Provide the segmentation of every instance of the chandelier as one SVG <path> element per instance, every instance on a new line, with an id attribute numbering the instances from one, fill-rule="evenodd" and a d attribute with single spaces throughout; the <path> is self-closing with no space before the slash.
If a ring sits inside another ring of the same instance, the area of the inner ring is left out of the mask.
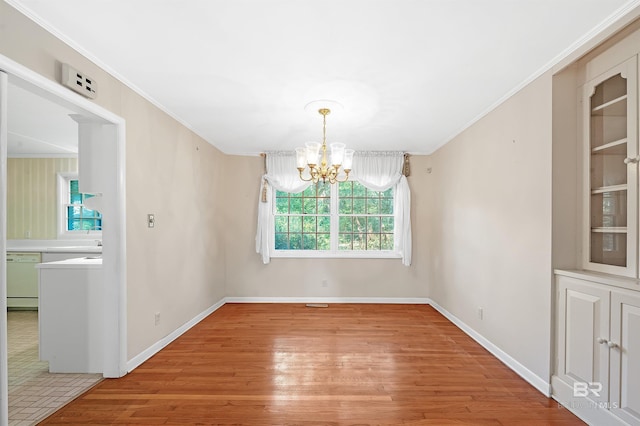
<path id="1" fill-rule="evenodd" d="M 323 137 L 322 144 L 315 142 L 307 142 L 304 147 L 296 148 L 296 153 L 297 167 L 300 177 L 304 181 L 310 181 L 317 184 L 321 179 L 323 183 L 329 181 L 330 184 L 347 181 L 351 170 L 353 157 L 355 151 L 351 149 L 345 149 L 345 144 L 341 143 L 334 143 L 330 144 L 331 154 L 330 159 L 330 163 L 327 162 L 326 127 L 326 116 L 331 112 L 329 108 L 321 108 L 317 111 L 323 116 Z M 337 179 L 341 166 L 346 174 L 343 180 Z M 304 178 L 303 173 L 308 166 L 309 172 L 309 176 Z"/>

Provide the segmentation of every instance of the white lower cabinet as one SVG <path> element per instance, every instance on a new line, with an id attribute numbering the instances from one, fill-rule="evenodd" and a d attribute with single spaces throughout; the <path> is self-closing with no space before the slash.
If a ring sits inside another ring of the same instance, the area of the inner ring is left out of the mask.
<path id="1" fill-rule="evenodd" d="M 575 413 L 590 424 L 618 424 L 640 425 L 640 292 L 619 288 L 574 276 L 559 275 L 559 270 L 556 279 L 556 328 L 555 367 L 552 379 L 552 395 L 558 402 Z"/>

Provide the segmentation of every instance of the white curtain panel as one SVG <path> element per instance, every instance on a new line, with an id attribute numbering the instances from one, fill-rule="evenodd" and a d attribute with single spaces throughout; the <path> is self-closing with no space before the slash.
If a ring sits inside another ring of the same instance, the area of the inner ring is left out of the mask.
<path id="1" fill-rule="evenodd" d="M 401 253 L 403 265 L 407 266 L 411 265 L 411 249 L 412 245 L 411 234 L 410 207 L 410 191 L 407 179 L 403 174 L 404 152 L 358 152 L 354 155 L 352 177 L 367 188 L 376 191 L 385 191 L 390 188 L 394 188 L 394 218 L 395 234 L 394 243 L 395 249 Z"/>
<path id="2" fill-rule="evenodd" d="M 267 173 L 262 176 L 258 205 L 258 218 L 256 240 L 256 252 L 262 256 L 263 263 L 266 264 L 270 263 L 271 252 L 273 245 L 271 238 L 273 235 L 272 228 L 273 189 L 294 193 L 302 192 L 311 185 L 311 182 L 305 182 L 300 179 L 297 168 L 295 152 L 266 152 L 266 165 Z M 266 189 L 266 195 L 264 203 L 262 194 L 265 180 L 267 182 Z"/>
<path id="3" fill-rule="evenodd" d="M 384 191 L 394 187 L 395 202 L 394 209 L 395 237 L 394 241 L 395 249 L 402 254 L 402 263 L 408 267 L 411 263 L 410 191 L 406 177 L 402 173 L 405 155 L 401 152 L 357 152 L 354 158 L 350 179 L 357 181 L 373 191 Z M 271 240 L 273 189 L 295 193 L 304 191 L 311 183 L 301 181 L 296 165 L 295 153 L 287 152 L 267 152 L 267 172 L 262 179 L 262 185 L 267 181 L 266 196 L 266 202 L 262 202 L 262 188 L 260 192 L 256 241 L 256 252 L 261 255 L 265 265 L 270 262 L 270 252 L 273 245 Z"/>

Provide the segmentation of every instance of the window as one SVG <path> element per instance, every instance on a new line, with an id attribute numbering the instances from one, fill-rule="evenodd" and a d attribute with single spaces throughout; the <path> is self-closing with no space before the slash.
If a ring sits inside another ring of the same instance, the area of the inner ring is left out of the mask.
<path id="1" fill-rule="evenodd" d="M 98 211 L 87 208 L 84 204 L 87 199 L 93 197 L 93 195 L 79 192 L 78 185 L 78 180 L 76 175 L 70 175 L 60 174 L 58 180 L 59 192 L 59 235 L 62 237 L 70 237 L 94 236 L 101 233 L 102 227 L 102 215 Z"/>
<path id="2" fill-rule="evenodd" d="M 394 243 L 393 188 L 383 192 L 373 191 L 356 182 L 340 183 L 338 190 L 339 200 L 338 209 L 339 223 L 338 244 L 339 250 L 394 250 Z"/>
<path id="3" fill-rule="evenodd" d="M 331 214 L 331 184 L 318 183 L 310 186 L 302 193 L 288 193 L 276 190 L 275 215 L 275 250 L 330 250 Z"/>
<path id="4" fill-rule="evenodd" d="M 319 183 L 312 186 L 300 180 L 295 156 L 288 152 L 276 152 L 266 154 L 265 162 L 266 170 L 260 185 L 255 243 L 257 252 L 265 265 L 274 257 L 400 258 L 404 266 L 411 266 L 412 241 L 411 236 L 411 208 L 410 189 L 404 172 L 405 156 L 400 152 L 363 152 L 354 158 L 354 164 L 350 181 L 331 185 Z M 380 191 L 366 189 L 374 188 Z"/>
<path id="5" fill-rule="evenodd" d="M 370 190 L 360 183 L 350 181 L 332 185 L 320 182 L 299 193 L 289 193 L 275 190 L 274 211 L 274 256 L 309 257 L 400 257 L 394 248 L 394 194 L 392 189 L 382 192 Z"/>

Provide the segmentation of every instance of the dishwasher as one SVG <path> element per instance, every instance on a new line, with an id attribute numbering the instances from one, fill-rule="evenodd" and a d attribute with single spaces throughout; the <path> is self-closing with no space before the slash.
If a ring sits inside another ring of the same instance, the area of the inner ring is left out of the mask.
<path id="1" fill-rule="evenodd" d="M 8 252 L 6 257 L 7 273 L 7 308 L 14 310 L 38 310 L 38 270 L 35 268 L 36 264 L 41 263 L 41 253 L 23 252 Z"/>

